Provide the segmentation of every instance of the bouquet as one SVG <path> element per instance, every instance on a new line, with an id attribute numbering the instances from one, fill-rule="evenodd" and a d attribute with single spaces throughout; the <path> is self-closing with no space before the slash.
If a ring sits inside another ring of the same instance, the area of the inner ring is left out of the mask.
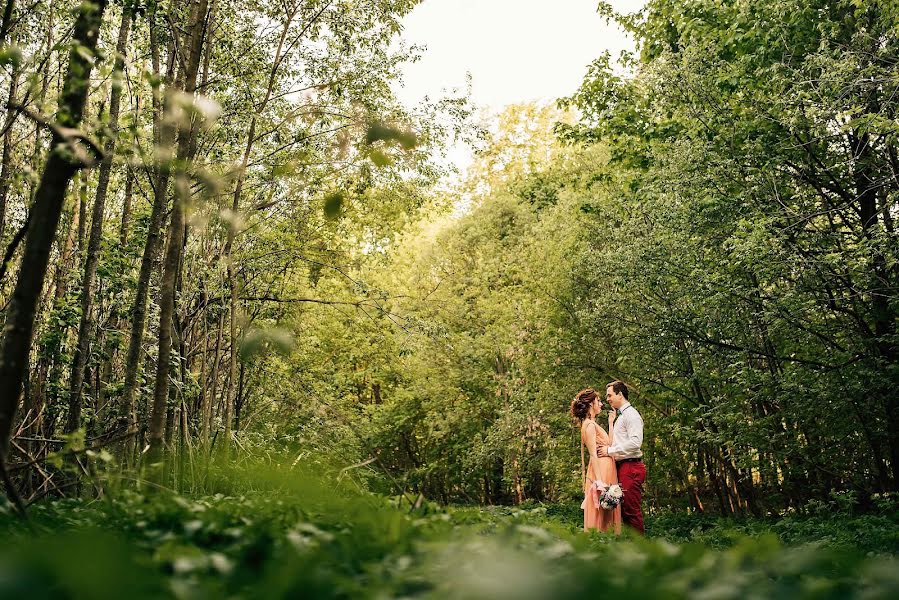
<path id="1" fill-rule="evenodd" d="M 614 484 L 606 487 L 600 494 L 600 503 L 601 507 L 607 510 L 613 509 L 619 505 L 622 499 L 624 493 L 619 484 Z"/>
<path id="2" fill-rule="evenodd" d="M 588 490 L 588 494 L 592 496 L 596 507 L 608 510 L 613 509 L 619 505 L 623 497 L 624 493 L 619 484 L 610 484 L 600 481 L 593 481 Z"/>

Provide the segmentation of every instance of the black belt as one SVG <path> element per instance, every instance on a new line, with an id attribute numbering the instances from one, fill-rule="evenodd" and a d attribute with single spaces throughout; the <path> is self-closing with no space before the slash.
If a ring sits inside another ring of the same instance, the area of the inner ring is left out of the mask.
<path id="1" fill-rule="evenodd" d="M 634 457 L 635 458 L 627 458 L 617 461 L 617 464 L 621 464 L 631 462 L 642 462 L 642 458 L 638 458 Z"/>

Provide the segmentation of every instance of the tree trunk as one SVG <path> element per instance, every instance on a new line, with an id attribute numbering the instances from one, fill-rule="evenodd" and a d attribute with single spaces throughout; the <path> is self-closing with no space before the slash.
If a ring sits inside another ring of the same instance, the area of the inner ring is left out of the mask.
<path id="1" fill-rule="evenodd" d="M 134 175 L 133 171 L 130 167 L 126 167 L 126 178 L 123 207 L 122 211 L 119 236 L 119 242 L 122 247 L 128 245 L 130 222 L 132 210 Z"/>
<path id="2" fill-rule="evenodd" d="M 29 395 L 25 397 L 26 414 L 34 415 L 32 426 L 25 431 L 30 437 L 41 436 L 51 438 L 55 429 L 55 422 L 51 419 L 44 419 L 45 406 L 55 401 L 55 394 L 48 396 L 47 391 L 51 384 L 59 380 L 60 372 L 61 342 L 45 348 L 37 364 L 36 375 L 31 382 Z M 77 225 L 74 210 L 71 217 L 63 220 L 66 233 L 64 235 L 52 283 L 47 287 L 53 290 L 52 297 L 41 304 L 50 304 L 50 310 L 54 310 L 66 295 L 68 279 L 66 278 L 67 268 L 73 255 Z M 37 314 L 41 313 L 39 305 Z"/>
<path id="3" fill-rule="evenodd" d="M 82 390 L 89 355 L 93 323 L 93 290 L 99 259 L 102 236 L 105 205 L 116 145 L 122 90 L 122 86 L 115 82 L 117 74 L 123 74 L 132 16 L 130 6 L 123 7 L 117 43 L 109 108 L 109 124 L 111 135 L 104 148 L 106 156 L 100 166 L 96 196 L 92 212 L 90 234 L 82 283 L 81 300 L 81 313 L 77 341 L 72 362 L 69 393 L 69 416 L 65 432 L 70 433 L 78 429 L 80 425 Z"/>
<path id="4" fill-rule="evenodd" d="M 896 364 L 899 353 L 895 342 L 897 317 L 890 301 L 894 294 L 895 288 L 892 283 L 886 257 L 877 238 L 880 227 L 879 222 L 877 174 L 869 134 L 865 132 L 852 135 L 853 154 L 856 158 L 854 177 L 864 236 L 870 247 L 871 273 L 874 286 L 871 295 L 871 315 L 874 322 L 874 349 L 881 368 Z M 884 410 L 888 428 L 888 444 L 890 449 L 891 491 L 899 490 L 899 400 L 893 388 L 895 381 L 886 380 L 879 385 L 876 393 Z"/>
<path id="5" fill-rule="evenodd" d="M 86 191 L 87 185 L 87 174 L 80 170 L 73 179 L 74 185 L 77 191 L 78 206 L 77 237 L 76 235 L 77 245 L 76 259 L 75 264 L 77 265 L 84 255 L 86 247 L 85 240 L 85 236 L 87 224 L 87 195 Z"/>
<path id="6" fill-rule="evenodd" d="M 170 176 L 170 171 L 167 165 L 161 165 L 157 170 L 157 175 L 153 203 L 146 242 L 144 247 L 131 317 L 132 325 L 125 362 L 125 371 L 121 405 L 120 420 L 131 433 L 137 429 L 137 417 L 135 407 L 135 396 L 144 338 L 150 282 L 154 265 L 161 243 L 163 227 L 166 215 L 168 185 Z M 153 103 L 154 141 L 160 153 L 174 144 L 174 131 L 170 125 L 163 125 L 161 115 L 162 109 L 158 90 L 154 90 Z M 150 36 L 154 77 L 158 79 L 160 72 L 160 60 L 156 30 L 157 25 L 154 17 L 150 24 Z M 166 77 L 166 86 L 170 85 L 174 76 L 174 63 L 170 62 Z M 170 56 L 174 55 L 174 47 L 170 45 L 169 52 Z"/>
<path id="7" fill-rule="evenodd" d="M 12 144 L 13 125 L 18 114 L 17 110 L 9 107 L 4 125 L 2 162 L 0 162 L 0 239 L 2 239 L 5 228 L 6 216 L 11 179 L 12 155 L 13 151 Z M 14 66 L 10 75 L 10 81 L 8 97 L 8 103 L 14 103 L 18 92 L 19 68 Z"/>
<path id="8" fill-rule="evenodd" d="M 220 357 L 224 325 L 223 315 L 220 314 L 218 320 L 215 349 L 213 353 L 213 361 L 210 379 L 210 389 L 203 415 L 203 421 L 201 437 L 203 441 L 204 445 L 208 445 L 213 415 L 213 409 L 216 405 L 220 363 Z"/>
<path id="9" fill-rule="evenodd" d="M 236 396 L 235 409 L 235 424 L 234 431 L 236 432 L 240 430 L 241 424 L 241 415 L 244 409 L 245 391 L 245 362 L 241 362 L 239 372 L 238 384 Z"/>
<path id="10" fill-rule="evenodd" d="M 184 235 L 185 215 L 185 203 L 189 199 L 190 187 L 185 173 L 179 173 L 176 179 L 176 195 L 173 205 L 160 288 L 160 305 L 159 346 L 149 433 L 150 453 L 157 454 L 162 450 L 172 346 L 176 280 L 180 269 Z M 183 89 L 186 94 L 191 95 L 195 93 L 205 35 L 208 13 L 208 0 L 196 0 L 192 8 L 189 28 L 190 44 Z M 197 132 L 192 124 L 181 128 L 178 137 L 178 156 L 183 157 L 188 155 L 192 137 Z M 168 102 L 174 100 L 170 95 Z"/>
<path id="11" fill-rule="evenodd" d="M 8 449 L 12 427 L 21 393 L 34 331 L 35 313 L 46 277 L 50 252 L 56 233 L 68 185 L 75 173 L 86 165 L 73 161 L 67 142 L 54 133 L 48 158 L 35 197 L 32 217 L 26 236 L 21 267 L 7 314 L 0 351 L 0 457 L 5 458 Z M 81 123 L 90 86 L 90 78 L 102 17 L 107 4 L 107 0 L 93 0 L 81 3 L 74 27 L 73 44 L 68 61 L 68 68 L 58 102 L 57 122 L 61 127 L 76 129 Z"/>
<path id="12" fill-rule="evenodd" d="M 1 23 L 0 24 L 0 46 L 6 44 L 7 38 L 11 32 L 12 24 L 12 18 L 15 8 L 15 0 L 7 0 L 5 5 Z"/>

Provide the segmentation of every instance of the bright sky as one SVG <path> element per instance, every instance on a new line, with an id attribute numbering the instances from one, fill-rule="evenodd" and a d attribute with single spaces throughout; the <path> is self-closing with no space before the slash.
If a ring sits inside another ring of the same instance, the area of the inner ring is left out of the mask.
<path id="1" fill-rule="evenodd" d="M 590 62 L 607 50 L 615 57 L 622 49 L 632 49 L 634 43 L 614 24 L 607 24 L 596 12 L 597 0 L 425 0 L 404 19 L 403 39 L 408 43 L 427 46 L 420 61 L 407 66 L 404 71 L 404 87 L 395 87 L 399 99 L 409 106 L 416 106 L 424 96 L 439 97 L 444 89 L 465 88 L 467 72 L 472 76 L 472 101 L 479 106 L 495 112 L 508 104 L 536 100 L 550 101 L 569 94 L 577 89 Z M 463 144 L 450 150 L 450 159 L 463 169 L 471 161 L 471 150 Z M 611 4 L 620 12 L 632 12 L 642 7 L 644 0 L 612 0 Z"/>

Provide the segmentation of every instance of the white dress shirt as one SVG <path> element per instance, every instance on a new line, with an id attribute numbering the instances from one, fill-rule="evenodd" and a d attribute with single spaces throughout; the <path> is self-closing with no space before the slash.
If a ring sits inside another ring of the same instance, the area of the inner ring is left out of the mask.
<path id="1" fill-rule="evenodd" d="M 629 458 L 642 458 L 643 454 L 641 448 L 643 440 L 643 430 L 644 424 L 642 418 L 638 412 L 629 402 L 625 401 L 621 408 L 621 413 L 614 423 L 614 428 L 612 444 L 607 449 L 608 454 L 617 461 Z"/>

